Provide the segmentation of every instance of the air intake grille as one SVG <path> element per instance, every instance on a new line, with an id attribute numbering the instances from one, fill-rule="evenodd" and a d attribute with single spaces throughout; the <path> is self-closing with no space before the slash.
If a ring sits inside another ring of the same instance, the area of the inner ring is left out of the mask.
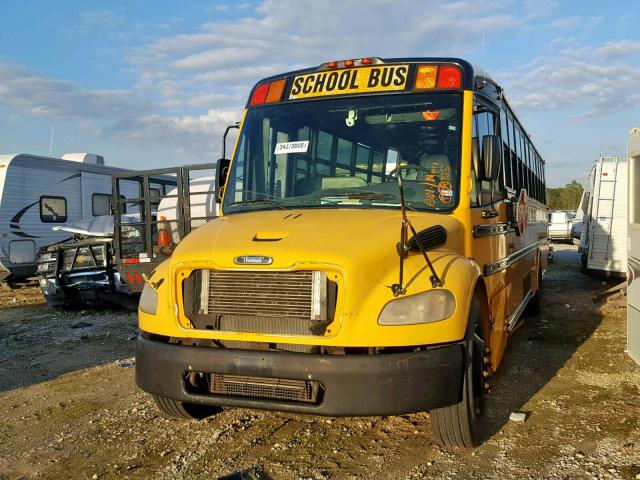
<path id="1" fill-rule="evenodd" d="M 78 269 L 96 268 L 105 266 L 105 245 L 95 245 L 93 246 L 85 246 L 73 248 L 66 248 L 62 250 L 62 264 L 61 271 L 66 272 Z"/>
<path id="2" fill-rule="evenodd" d="M 214 372 L 211 376 L 210 390 L 213 394 L 241 397 L 260 398 L 298 402 L 313 403 L 317 403 L 320 389 L 320 384 L 315 381 L 296 380 L 216 374 Z"/>
<path id="3" fill-rule="evenodd" d="M 264 272 L 220 271 L 210 270 L 208 309 L 209 313 L 220 315 L 228 314 L 267 317 L 282 317 L 308 320 L 312 318 L 312 303 L 313 271 L 277 272 L 279 271 Z"/>
<path id="4" fill-rule="evenodd" d="M 326 274 L 320 271 L 233 271 L 195 270 L 183 283 L 183 294 L 186 315 L 196 329 L 306 336 L 320 336 L 324 335 L 335 314 L 337 291 L 337 283 L 328 280 Z"/>

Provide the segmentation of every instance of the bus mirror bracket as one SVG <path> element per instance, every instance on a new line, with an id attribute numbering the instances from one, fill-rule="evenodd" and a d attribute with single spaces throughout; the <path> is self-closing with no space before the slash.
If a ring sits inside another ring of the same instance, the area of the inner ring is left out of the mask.
<path id="1" fill-rule="evenodd" d="M 229 172 L 230 160 L 226 158 L 226 140 L 228 133 L 231 129 L 240 129 L 240 122 L 236 122 L 235 124 L 227 126 L 223 135 L 222 148 L 222 157 L 217 162 L 216 173 L 215 196 L 216 203 L 221 203 L 224 192 L 224 188 Z"/>
<path id="2" fill-rule="evenodd" d="M 473 137 L 471 146 L 472 150 L 472 166 L 476 175 L 479 180 L 481 176 L 480 159 L 479 141 L 477 137 Z"/>
<path id="3" fill-rule="evenodd" d="M 216 172 L 215 197 L 216 203 L 221 203 L 223 194 L 229 171 L 230 159 L 222 158 L 217 161 Z"/>

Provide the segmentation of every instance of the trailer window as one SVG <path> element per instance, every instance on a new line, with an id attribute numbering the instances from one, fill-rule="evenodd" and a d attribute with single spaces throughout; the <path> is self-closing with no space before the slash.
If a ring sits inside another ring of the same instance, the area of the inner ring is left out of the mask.
<path id="1" fill-rule="evenodd" d="M 35 242 L 32 240 L 12 240 L 9 244 L 9 260 L 12 264 L 31 263 L 35 262 Z"/>
<path id="2" fill-rule="evenodd" d="M 111 208 L 110 203 L 111 195 L 105 194 L 94 193 L 92 196 L 92 212 L 93 216 L 102 216 L 111 214 Z"/>
<path id="3" fill-rule="evenodd" d="M 47 223 L 63 223 L 67 221 L 67 206 L 65 197 L 43 196 L 40 199 L 40 217 L 42 222 Z"/>

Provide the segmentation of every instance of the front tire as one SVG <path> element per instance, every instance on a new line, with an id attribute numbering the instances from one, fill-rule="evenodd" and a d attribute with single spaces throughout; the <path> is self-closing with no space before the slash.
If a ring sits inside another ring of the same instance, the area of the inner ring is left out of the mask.
<path id="1" fill-rule="evenodd" d="M 195 419 L 200 420 L 216 414 L 223 410 L 221 407 L 188 403 L 178 401 L 157 395 L 152 395 L 158 407 L 164 416 L 171 418 L 186 419 Z"/>
<path id="2" fill-rule="evenodd" d="M 465 365 L 462 381 L 462 398 L 459 403 L 449 406 L 435 409 L 430 412 L 433 433 L 439 444 L 448 448 L 471 448 L 478 445 L 480 438 L 480 422 L 482 413 L 484 390 L 482 373 L 485 348 L 485 343 L 482 339 L 481 310 L 479 300 L 474 296 L 470 311 L 466 336 L 464 341 L 465 351 Z"/>

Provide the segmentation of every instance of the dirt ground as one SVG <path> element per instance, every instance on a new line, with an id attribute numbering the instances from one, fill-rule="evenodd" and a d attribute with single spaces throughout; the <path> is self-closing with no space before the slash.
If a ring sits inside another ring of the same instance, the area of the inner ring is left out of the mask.
<path id="1" fill-rule="evenodd" d="M 556 260 L 544 281 L 543 314 L 529 318 L 511 339 L 502 368 L 492 380 L 492 392 L 487 402 L 487 425 L 484 444 L 475 450 L 445 451 L 434 443 L 428 414 L 365 418 L 322 418 L 233 408 L 205 421 L 178 421 L 162 419 L 150 397 L 135 388 L 133 362 L 135 315 L 124 311 L 104 310 L 59 312 L 48 309 L 34 286 L 13 291 L 3 286 L 0 296 L 0 478 L 103 479 L 127 478 L 252 479 L 423 479 L 511 479 L 640 479 L 640 369 L 626 354 L 626 313 L 623 299 L 596 308 L 591 296 L 611 285 L 581 274 L 576 247 L 556 245 Z M 510 412 L 526 412 L 525 423 L 509 422 Z"/>

